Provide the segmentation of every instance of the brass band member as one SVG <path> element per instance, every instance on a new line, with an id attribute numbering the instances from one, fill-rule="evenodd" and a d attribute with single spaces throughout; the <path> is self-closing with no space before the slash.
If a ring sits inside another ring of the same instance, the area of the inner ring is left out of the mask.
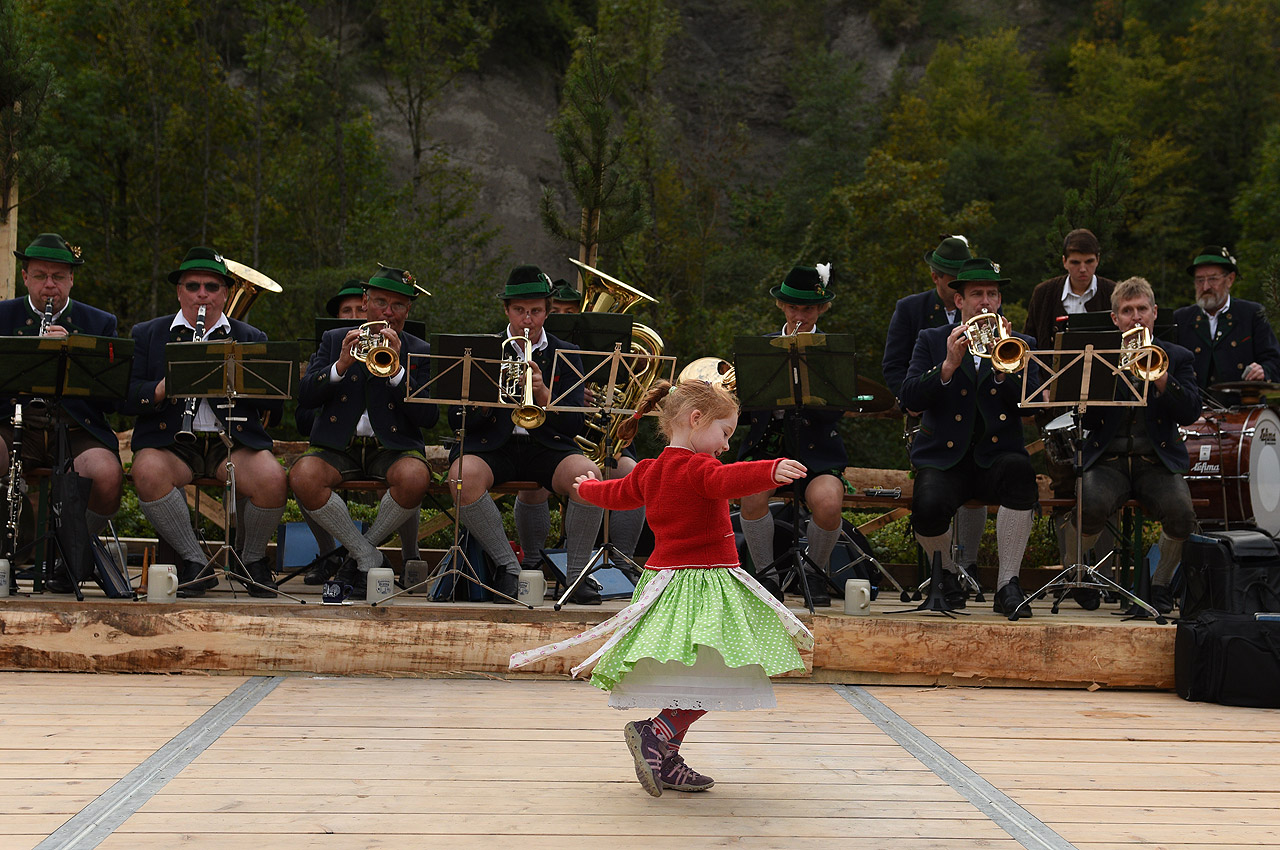
<path id="1" fill-rule="evenodd" d="M 236 572 L 261 586 L 245 583 L 251 596 L 271 597 L 272 570 L 265 551 L 283 513 L 287 494 L 285 472 L 272 453 L 272 440 L 264 428 L 268 419 L 278 419 L 284 405 L 279 401 L 237 400 L 229 413 L 217 399 L 198 399 L 191 422 L 194 441 L 178 441 L 188 409 L 188 399 L 170 397 L 166 385 L 166 343 L 192 341 L 198 324 L 203 324 L 205 340 L 230 339 L 241 342 L 259 342 L 268 339 L 262 331 L 223 313 L 232 280 L 222 257 L 209 247 L 190 248 L 180 267 L 167 276 L 176 287 L 179 312 L 135 325 L 131 331 L 136 346 L 128 399 L 129 411 L 138 415 L 132 439 L 133 454 L 132 475 L 144 515 L 183 560 L 179 567 L 180 595 L 200 596 L 217 582 L 194 530 L 182 488 L 201 476 L 226 482 L 226 450 L 219 431 L 232 438 L 237 500 L 248 499 L 241 514 L 245 530 L 243 550 L 239 554 L 248 573 Z"/>
<path id="2" fill-rule="evenodd" d="M 557 279 L 553 284 L 550 313 L 572 314 L 581 312 L 583 296 L 581 292 L 575 289 L 564 279 Z"/>
<path id="3" fill-rule="evenodd" d="M 809 472 L 799 487 L 811 515 L 806 528 L 807 554 L 818 570 L 829 571 L 829 559 L 840 535 L 845 484 L 842 475 L 849 461 L 837 427 L 842 415 L 839 411 L 792 409 L 785 411 L 751 411 L 746 435 L 740 447 L 738 460 L 758 460 L 790 456 L 803 464 Z M 770 293 L 786 320 L 780 332 L 769 336 L 781 336 L 817 332 L 817 320 L 829 310 L 835 295 L 830 286 L 830 265 L 817 267 L 795 266 Z M 774 519 L 769 510 L 769 500 L 776 488 L 741 498 L 741 526 L 757 574 L 774 560 Z M 806 568 L 806 579 L 814 605 L 829 605 L 831 600 L 824 581 Z M 788 430 L 794 435 L 793 446 L 786 437 Z"/>
<path id="4" fill-rule="evenodd" d="M 902 387 L 901 400 L 908 409 L 923 411 L 921 430 L 911 449 L 911 460 L 916 469 L 911 514 L 916 536 L 930 562 L 948 547 L 947 526 L 956 509 L 972 498 L 1000 506 L 996 518 L 999 565 L 994 610 L 1012 619 L 1031 615 L 1017 577 L 1033 523 L 1032 512 L 1038 498 L 1034 471 L 1023 442 L 1020 405 L 1023 380 L 1037 381 L 1034 363 L 1019 373 L 1005 374 L 993 368 L 991 358 L 980 358 L 970 352 L 964 323 L 982 312 L 997 313 L 1001 303 L 1001 287 L 1008 282 L 988 258 L 966 260 L 952 284 L 960 323 L 923 331 L 913 353 L 911 365 Z M 960 586 L 950 570 L 943 573 L 943 591 L 949 602 Z M 1035 340 L 1018 335 L 1030 347 Z M 998 317 L 1008 331 L 1008 320 Z"/>
<path id="5" fill-rule="evenodd" d="M 47 233 L 38 235 L 24 252 L 16 251 L 27 296 L 0 302 L 0 335 L 63 337 L 75 333 L 114 337 L 118 333 L 116 316 L 70 298 L 76 268 L 84 263 L 77 249 L 70 247 L 59 234 Z M 123 472 L 118 453 L 118 439 L 105 418 L 112 406 L 108 403 L 67 398 L 61 402 L 60 421 L 67 423 L 74 471 L 92 481 L 85 517 L 90 535 L 100 535 L 119 508 L 123 487 Z M 56 423 L 30 403 L 24 406 L 22 457 L 26 469 L 54 464 Z M 7 469 L 13 435 L 13 398 L 0 399 L 0 454 Z M 71 592 L 69 577 L 61 572 L 48 577 L 45 588 L 53 592 Z M 15 582 L 10 581 L 11 592 L 16 592 Z"/>
<path id="6" fill-rule="evenodd" d="M 1152 582 L 1150 603 L 1162 614 L 1170 613 L 1174 604 L 1169 585 L 1186 539 L 1194 529 L 1195 517 L 1189 490 L 1183 476 L 1190 462 L 1177 426 L 1193 423 L 1201 414 L 1201 404 L 1192 364 L 1192 354 L 1181 346 L 1156 340 L 1156 344 L 1168 354 L 1168 371 L 1148 385 L 1146 407 L 1089 407 L 1083 422 L 1089 435 L 1084 448 L 1083 515 L 1083 552 L 1091 549 L 1107 518 L 1130 497 L 1138 499 L 1147 515 L 1161 522 L 1160 557 Z M 1151 286 L 1144 278 L 1132 277 L 1118 284 L 1112 294 L 1112 320 L 1123 333 L 1139 325 L 1153 329 L 1158 310 Z M 1072 534 L 1069 539 L 1072 562 L 1081 562 Z M 1123 398 L 1128 388 L 1118 385 L 1116 398 Z"/>
<path id="7" fill-rule="evenodd" d="M 288 479 L 302 509 L 344 546 L 348 556 L 337 572 L 337 580 L 350 585 L 358 596 L 365 594 L 368 570 L 383 564 L 385 558 L 376 547 L 418 515 L 430 482 L 422 430 L 435 424 L 439 409 L 434 405 L 406 401 L 408 392 L 426 382 L 429 370 L 426 357 L 415 358 L 413 375 L 407 371 L 409 354 L 429 354 L 428 343 L 403 331 L 410 306 L 419 293 L 410 274 L 404 270 L 380 266 L 364 287 L 363 304 L 367 321 L 388 323 L 378 331 L 383 344 L 396 356 L 390 374 L 377 374 L 372 364 L 357 360 L 352 351 L 362 335 L 360 328 L 327 330 L 303 377 L 299 403 L 317 411 L 310 433 L 311 448 L 292 467 Z M 388 489 L 381 501 L 374 524 L 363 535 L 352 521 L 345 502 L 333 491 L 343 480 L 370 479 L 385 481 Z"/>

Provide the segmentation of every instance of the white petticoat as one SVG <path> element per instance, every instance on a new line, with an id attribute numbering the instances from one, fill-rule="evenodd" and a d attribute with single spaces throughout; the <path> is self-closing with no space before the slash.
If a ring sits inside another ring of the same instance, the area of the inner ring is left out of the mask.
<path id="1" fill-rule="evenodd" d="M 770 680 L 761 666 L 756 664 L 733 668 L 726 666 L 720 654 L 714 648 L 698 645 L 695 662 L 691 667 L 678 661 L 660 662 L 652 658 L 642 658 L 610 691 L 609 706 L 620 709 L 641 708 L 667 708 L 736 711 L 776 707 L 776 700 Z"/>

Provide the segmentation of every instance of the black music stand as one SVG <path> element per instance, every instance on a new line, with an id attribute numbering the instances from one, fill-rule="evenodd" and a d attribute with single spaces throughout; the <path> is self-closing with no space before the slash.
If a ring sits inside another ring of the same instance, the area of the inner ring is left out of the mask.
<path id="1" fill-rule="evenodd" d="M 563 404 L 578 387 L 590 385 L 597 398 L 593 406 L 580 408 L 601 421 L 593 426 L 600 434 L 599 440 L 606 440 L 609 421 L 613 416 L 629 416 L 635 413 L 634 409 L 618 405 L 617 388 L 629 386 L 638 381 L 644 381 L 648 371 L 652 370 L 648 383 L 661 379 L 673 381 L 675 358 L 622 351 L 623 342 L 616 341 L 612 351 L 557 351 L 549 385 L 556 386 L 557 376 L 566 386 L 559 395 L 551 398 L 548 407 L 563 411 L 576 411 L 581 409 Z M 581 572 L 567 587 L 562 595 L 552 606 L 558 612 L 588 577 L 597 571 L 613 567 L 619 569 L 633 584 L 639 581 L 641 567 L 612 543 L 609 527 L 611 511 L 604 511 L 602 544 L 593 553 Z M 569 358 L 570 354 L 580 356 L 583 367 L 580 371 Z M 616 456 L 605 455 L 605 464 L 616 466 Z M 576 314 L 580 315 L 615 318 L 613 314 Z M 606 381 L 602 386 L 598 381 L 602 378 Z"/>
<path id="2" fill-rule="evenodd" d="M 83 399 L 117 402 L 127 397 L 134 344 L 132 340 L 79 334 L 63 337 L 0 337 L 0 358 L 8 364 L 5 375 L 0 377 L 0 395 L 45 399 L 55 432 L 54 476 L 72 471 L 67 437 L 68 425 L 58 414 L 64 398 Z M 73 562 L 83 566 L 85 558 L 69 558 L 58 532 L 63 526 L 62 506 L 51 483 L 48 497 L 47 524 L 52 524 L 30 544 L 9 555 L 15 563 L 19 553 L 45 542 L 58 552 L 54 557 L 46 547 L 39 559 L 39 567 L 32 591 L 42 591 L 46 578 L 59 562 L 64 565 L 78 601 L 84 598 L 78 586 L 92 575 L 93 553 L 88 553 L 89 574 L 79 575 L 73 569 Z"/>
<path id="3" fill-rule="evenodd" d="M 1136 381 L 1127 371 L 1120 368 L 1119 359 L 1124 352 L 1119 348 L 1099 349 L 1089 341 L 1080 350 L 1066 347 L 1081 339 L 1072 339 L 1073 333 L 1064 333 L 1057 351 L 1029 352 L 1029 359 L 1037 364 L 1044 378 L 1038 386 L 1024 382 L 1021 407 L 1034 408 L 1071 406 L 1072 423 L 1073 470 L 1076 476 L 1075 534 L 1077 555 L 1082 561 L 1086 558 L 1082 550 L 1083 482 L 1083 417 L 1088 407 L 1141 407 L 1147 404 L 1148 381 Z M 1036 592 L 1027 596 L 1008 618 L 1017 619 L 1017 609 L 1056 590 L 1088 589 L 1116 594 L 1155 619 L 1158 624 L 1166 624 L 1166 618 L 1134 593 L 1102 573 L 1096 563 L 1077 563 L 1068 565 Z M 1127 388 L 1132 396 L 1126 399 L 1114 399 L 1118 385 Z M 1115 331 L 1103 344 L 1119 341 L 1119 332 Z M 1057 614 L 1061 599 L 1059 595 L 1051 608 Z M 1048 389 L 1051 401 L 1042 401 L 1042 395 Z"/>
<path id="4" fill-rule="evenodd" d="M 413 403 L 462 406 L 463 410 L 459 425 L 455 432 L 458 449 L 459 478 L 449 482 L 452 495 L 453 542 L 424 580 L 372 603 L 373 607 L 427 585 L 430 597 L 446 577 L 453 576 L 464 580 L 518 604 L 518 600 L 481 581 L 475 566 L 471 564 L 460 542 L 460 515 L 462 484 L 462 460 L 465 454 L 467 407 L 495 407 L 514 408 L 514 404 L 502 401 L 500 390 L 503 338 L 491 335 L 433 335 L 431 354 L 409 353 L 406 364 L 407 374 L 412 376 L 424 359 L 431 366 L 431 378 L 419 387 L 409 386 L 405 401 Z"/>
<path id="5" fill-rule="evenodd" d="M 856 371 L 856 346 L 853 336 L 817 333 L 801 333 L 792 335 L 763 337 L 757 336 L 737 337 L 734 360 L 737 392 L 742 410 L 769 412 L 782 411 L 783 443 L 781 456 L 794 458 L 799 442 L 796 430 L 797 413 L 801 408 L 842 411 L 859 410 L 863 402 L 871 399 L 859 393 Z M 785 590 L 784 571 L 791 581 L 797 582 L 810 613 L 816 613 L 806 576 L 805 563 L 836 593 L 842 592 L 831 579 L 826 568 L 813 562 L 801 544 L 800 506 L 802 502 L 801 480 L 791 484 L 794 517 L 791 543 L 786 551 L 762 569 L 757 569 L 757 578 L 772 573 L 777 574 L 779 587 Z"/>
<path id="6" fill-rule="evenodd" d="M 166 343 L 166 395 L 172 398 L 199 398 L 224 400 L 218 406 L 226 411 L 227 427 L 247 419 L 233 415 L 236 402 L 242 399 L 262 401 L 291 399 L 298 370 L 298 345 L 293 342 L 244 342 L 223 339 L 212 341 Z M 307 600 L 284 592 L 274 585 L 263 585 L 252 578 L 232 543 L 232 529 L 238 525 L 236 510 L 235 467 L 232 457 L 235 443 L 219 421 L 218 435 L 226 451 L 224 465 L 227 475 L 224 485 L 224 541 L 206 562 L 206 569 L 221 558 L 223 573 L 234 593 L 237 582 L 271 591 L 305 605 Z M 189 584 L 207 581 L 202 569 L 200 576 Z M 240 567 L 240 573 L 232 572 L 232 558 Z"/>

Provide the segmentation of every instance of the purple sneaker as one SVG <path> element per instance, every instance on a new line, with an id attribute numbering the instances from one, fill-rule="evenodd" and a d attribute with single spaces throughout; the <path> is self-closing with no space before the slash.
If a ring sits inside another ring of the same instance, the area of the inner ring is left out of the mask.
<path id="1" fill-rule="evenodd" d="M 666 753 L 666 748 L 653 729 L 652 723 L 646 720 L 627 723 L 624 727 L 625 740 L 634 759 L 637 778 L 646 792 L 655 798 L 662 795 L 663 785 L 660 774 Z"/>
<path id="2" fill-rule="evenodd" d="M 660 779 L 664 788 L 686 792 L 704 791 L 714 786 L 714 779 L 699 773 L 686 765 L 680 753 L 669 753 L 663 761 L 660 770 Z"/>

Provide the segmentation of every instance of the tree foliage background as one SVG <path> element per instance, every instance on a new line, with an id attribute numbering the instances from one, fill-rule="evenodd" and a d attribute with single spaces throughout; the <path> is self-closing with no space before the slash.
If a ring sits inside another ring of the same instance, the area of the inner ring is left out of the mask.
<path id="1" fill-rule="evenodd" d="M 1033 284 L 1057 272 L 1060 237 L 1072 227 L 1091 227 L 1104 240 L 1102 274 L 1146 276 L 1167 309 L 1190 301 L 1185 262 L 1204 243 L 1235 247 L 1244 273 L 1237 294 L 1274 302 L 1280 240 L 1280 0 L 1088 0 L 1040 3 L 1041 18 L 1025 26 L 957 0 L 717 0 L 20 0 L 0 0 L 13 26 L 0 61 L 0 116 L 7 148 L 42 185 L 21 207 L 21 245 L 38 231 L 59 230 L 93 259 L 77 277 L 77 297 L 118 313 L 123 327 L 173 308 L 163 278 L 192 244 L 209 244 L 263 271 L 287 270 L 287 297 L 259 299 L 252 320 L 277 338 L 306 337 L 327 296 L 347 277 L 368 277 L 375 259 L 412 268 L 436 295 L 414 309 L 432 330 L 493 330 L 493 300 L 474 281 L 499 281 L 521 250 L 474 205 L 475 177 L 429 128 L 441 94 L 494 67 L 548 69 L 564 82 L 561 104 L 546 115 L 547 137 L 573 129 L 566 116 L 583 105 L 583 68 L 609 80 L 608 94 L 593 106 L 591 146 L 561 145 L 565 174 L 557 186 L 527 198 L 531 211 L 547 200 L 548 240 L 574 255 L 584 202 L 601 211 L 598 265 L 661 300 L 636 316 L 666 336 L 668 351 L 682 359 L 731 352 L 733 336 L 773 331 L 780 322 L 766 291 L 795 263 L 833 262 L 838 298 L 822 328 L 859 337 L 859 371 L 877 380 L 884 333 L 895 299 L 929 285 L 922 255 L 945 233 L 962 233 L 1013 277 L 1006 311 L 1016 318 Z M 871 91 L 861 58 L 832 22 L 859 20 L 881 47 L 902 48 L 898 70 L 887 90 Z M 894 422 L 850 424 L 852 461 L 876 466 L 902 459 Z M 716 69 L 690 30 L 710 8 L 739 24 L 744 42 Z M 765 106 L 745 69 L 773 75 L 775 97 Z M 764 137 L 786 139 L 766 161 L 757 154 Z M 609 170 L 592 176 L 587 149 L 601 152 Z M 11 108 L 24 94 L 39 101 L 25 117 Z M 407 176 L 391 166 L 405 148 L 413 167 Z"/>

